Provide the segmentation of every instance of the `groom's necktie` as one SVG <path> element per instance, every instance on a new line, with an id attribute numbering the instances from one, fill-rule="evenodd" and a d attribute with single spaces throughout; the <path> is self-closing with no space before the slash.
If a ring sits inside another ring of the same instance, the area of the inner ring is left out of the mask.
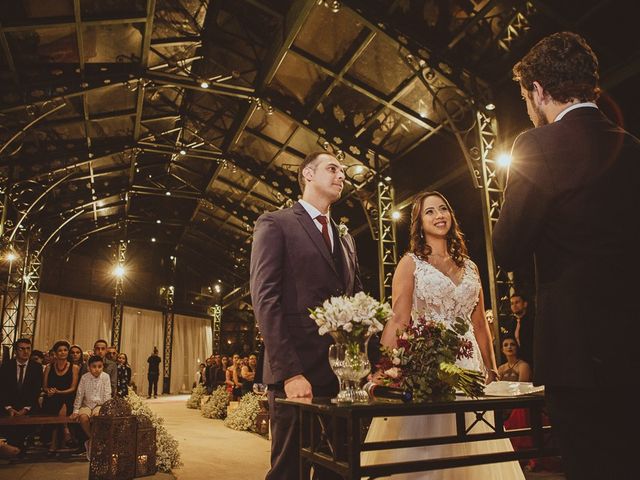
<path id="1" fill-rule="evenodd" d="M 326 245 L 330 252 L 332 252 L 331 242 L 328 229 L 328 218 L 324 215 L 319 215 L 315 218 L 322 226 L 322 235 Z"/>

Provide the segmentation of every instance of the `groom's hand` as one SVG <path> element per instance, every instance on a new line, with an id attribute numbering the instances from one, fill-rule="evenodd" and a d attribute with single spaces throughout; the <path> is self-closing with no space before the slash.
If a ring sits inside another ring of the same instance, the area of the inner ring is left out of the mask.
<path id="1" fill-rule="evenodd" d="M 284 384 L 284 388 L 285 392 L 287 398 L 312 398 L 312 389 L 311 385 L 305 377 L 301 374 L 285 380 Z"/>

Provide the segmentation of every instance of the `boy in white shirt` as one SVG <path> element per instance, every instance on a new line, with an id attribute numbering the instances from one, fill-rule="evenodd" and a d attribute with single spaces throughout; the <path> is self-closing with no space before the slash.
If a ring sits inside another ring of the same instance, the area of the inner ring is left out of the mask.
<path id="1" fill-rule="evenodd" d="M 104 363 L 102 357 L 96 355 L 89 357 L 88 364 L 89 372 L 85 373 L 81 378 L 78 387 L 71 419 L 78 419 L 81 426 L 87 437 L 91 438 L 90 423 L 90 417 L 97 415 L 99 413 L 101 405 L 111 398 L 111 387 L 110 376 L 103 371 Z M 87 456 L 89 456 L 89 440 L 84 444 L 87 449 Z"/>

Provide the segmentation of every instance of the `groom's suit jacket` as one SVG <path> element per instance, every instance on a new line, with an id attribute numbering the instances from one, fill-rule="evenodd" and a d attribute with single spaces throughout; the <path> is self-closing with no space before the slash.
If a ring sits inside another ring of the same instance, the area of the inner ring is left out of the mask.
<path id="1" fill-rule="evenodd" d="M 362 289 L 353 238 L 348 234 L 341 237 L 333 223 L 334 254 L 329 251 L 318 228 L 302 205 L 297 203 L 291 208 L 263 214 L 255 224 L 251 257 L 250 278 L 251 297 L 255 315 L 264 340 L 265 350 L 263 370 L 263 383 L 276 384 L 302 373 L 313 386 L 324 387 L 336 381 L 328 362 L 328 347 L 332 342 L 330 335 L 319 336 L 317 324 L 309 317 L 309 309 L 319 306 L 331 296 L 352 295 Z"/>
<path id="2" fill-rule="evenodd" d="M 496 263 L 510 271 L 534 255 L 536 271 L 536 320 L 534 328 L 534 383 L 557 387 L 600 387 L 628 381 L 630 372 L 638 372 L 638 326 L 640 322 L 640 268 L 637 233 L 640 229 L 640 141 L 608 120 L 597 108 L 581 107 L 568 112 L 561 120 L 523 133 L 515 140 L 503 207 L 493 233 Z"/>

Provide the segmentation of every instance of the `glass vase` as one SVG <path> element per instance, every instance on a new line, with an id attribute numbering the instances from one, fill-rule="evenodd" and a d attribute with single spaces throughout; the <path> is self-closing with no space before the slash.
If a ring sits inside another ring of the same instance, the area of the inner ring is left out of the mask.
<path id="1" fill-rule="evenodd" d="M 347 332 L 338 331 L 330 333 L 336 343 L 330 346 L 329 353 L 329 359 L 331 367 L 338 378 L 340 387 L 338 394 L 335 400 L 339 403 L 366 403 L 370 400 L 367 392 L 362 389 L 362 380 L 370 373 L 371 369 L 367 351 L 370 335 L 357 335 Z"/>

